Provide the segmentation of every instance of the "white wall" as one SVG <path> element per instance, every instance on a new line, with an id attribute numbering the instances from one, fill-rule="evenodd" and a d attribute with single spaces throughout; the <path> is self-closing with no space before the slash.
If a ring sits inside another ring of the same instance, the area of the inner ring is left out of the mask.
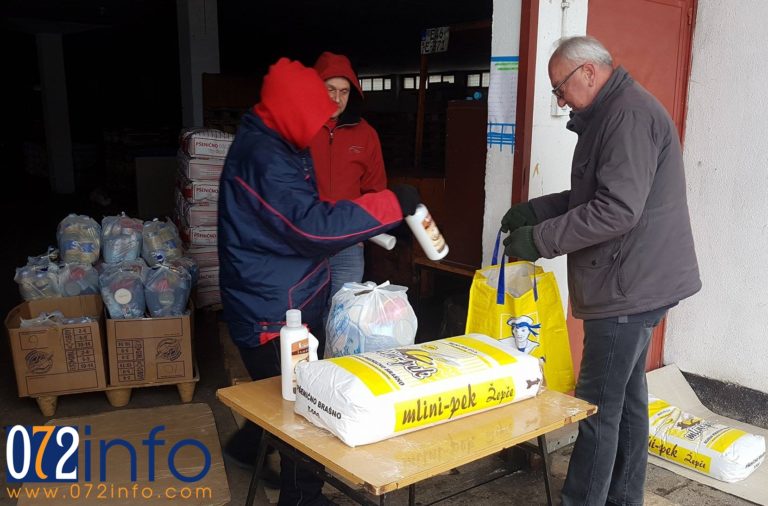
<path id="1" fill-rule="evenodd" d="M 684 151 L 688 186 L 688 199 L 703 284 L 702 290 L 669 313 L 663 362 L 677 364 L 681 370 L 768 392 L 768 213 L 768 144 L 766 137 L 768 102 L 768 67 L 765 56 L 765 43 L 768 39 L 768 3 L 763 0 L 742 0 L 735 9 L 731 3 L 717 0 L 699 0 L 694 32 L 692 68 L 689 89 Z"/>
<path id="2" fill-rule="evenodd" d="M 561 7 L 561 0 L 541 0 L 539 14 L 531 155 L 531 163 L 529 177 L 529 198 L 567 189 L 570 185 L 570 163 L 577 135 L 565 129 L 568 115 L 553 116 L 551 87 L 547 72 L 547 64 L 555 43 L 563 35 L 584 34 L 586 27 L 586 2 L 573 2 L 565 9 Z M 490 264 L 495 237 L 501 218 L 511 203 L 513 155 L 491 148 L 488 155 L 486 170 L 486 204 L 483 239 L 483 257 L 484 265 Z M 492 54 L 519 54 L 520 1 L 494 0 L 492 43 Z M 546 270 L 555 272 L 565 311 L 568 297 L 565 257 L 550 260 L 542 260 L 538 262 Z"/>

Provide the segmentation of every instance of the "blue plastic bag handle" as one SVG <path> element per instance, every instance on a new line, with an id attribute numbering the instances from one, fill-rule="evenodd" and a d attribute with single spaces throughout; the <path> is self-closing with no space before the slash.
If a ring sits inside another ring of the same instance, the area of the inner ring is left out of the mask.
<path id="1" fill-rule="evenodd" d="M 499 275 L 497 287 L 497 299 L 496 301 L 497 305 L 503 305 L 505 297 L 505 255 L 503 251 L 501 253 L 501 264 L 499 268 Z M 492 259 L 492 265 L 494 266 L 499 265 L 499 253 L 501 237 L 501 229 L 499 229 L 497 233 Z"/>
<path id="2" fill-rule="evenodd" d="M 497 305 L 503 305 L 505 297 L 505 253 L 501 251 L 501 262 L 499 265 L 499 255 L 501 235 L 502 231 L 499 228 L 497 235 L 492 257 L 492 266 L 500 265 L 499 272 L 499 277 L 497 287 Z M 534 261 L 533 286 L 534 301 L 537 302 L 538 298 L 537 281 L 536 276 L 535 263 Z"/>

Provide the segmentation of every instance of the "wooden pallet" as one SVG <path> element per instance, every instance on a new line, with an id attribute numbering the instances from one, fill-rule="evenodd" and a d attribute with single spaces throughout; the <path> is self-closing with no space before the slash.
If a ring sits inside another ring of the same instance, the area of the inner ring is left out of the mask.
<path id="1" fill-rule="evenodd" d="M 109 386 L 104 389 L 107 399 L 111 406 L 116 407 L 125 407 L 129 402 L 133 388 L 140 388 L 169 385 L 176 385 L 182 403 L 187 403 L 192 401 L 196 385 L 199 380 L 199 373 L 195 363 L 195 374 L 192 380 L 187 380 L 182 382 L 174 381 L 170 381 L 122 386 Z M 44 395 L 34 397 L 40 410 L 44 416 L 53 416 L 56 410 L 58 401 L 58 395 Z"/>

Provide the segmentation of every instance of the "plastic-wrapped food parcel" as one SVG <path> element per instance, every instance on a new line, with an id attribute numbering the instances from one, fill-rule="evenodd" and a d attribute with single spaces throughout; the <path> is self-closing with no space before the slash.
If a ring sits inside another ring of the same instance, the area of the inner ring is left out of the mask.
<path id="1" fill-rule="evenodd" d="M 745 479 L 758 468 L 765 458 L 766 450 L 765 437 L 748 433 L 742 430 L 697 417 L 669 404 L 665 401 L 649 395 L 649 453 L 719 480 L 731 483 Z"/>
<path id="2" fill-rule="evenodd" d="M 532 397 L 540 391 L 542 374 L 538 359 L 518 351 L 492 338 L 478 334 L 469 334 L 430 342 L 348 356 L 296 364 L 297 398 L 294 410 L 314 424 L 328 430 L 352 447 L 375 442 Z"/>

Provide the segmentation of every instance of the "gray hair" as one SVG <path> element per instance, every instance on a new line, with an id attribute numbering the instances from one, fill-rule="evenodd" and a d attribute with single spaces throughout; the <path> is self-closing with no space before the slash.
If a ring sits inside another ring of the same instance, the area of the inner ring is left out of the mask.
<path id="1" fill-rule="evenodd" d="M 549 60 L 564 59 L 577 64 L 590 63 L 594 63 L 611 67 L 613 66 L 612 56 L 601 42 L 594 38 L 589 36 L 575 36 L 561 38 L 557 43 L 557 47 Z"/>

